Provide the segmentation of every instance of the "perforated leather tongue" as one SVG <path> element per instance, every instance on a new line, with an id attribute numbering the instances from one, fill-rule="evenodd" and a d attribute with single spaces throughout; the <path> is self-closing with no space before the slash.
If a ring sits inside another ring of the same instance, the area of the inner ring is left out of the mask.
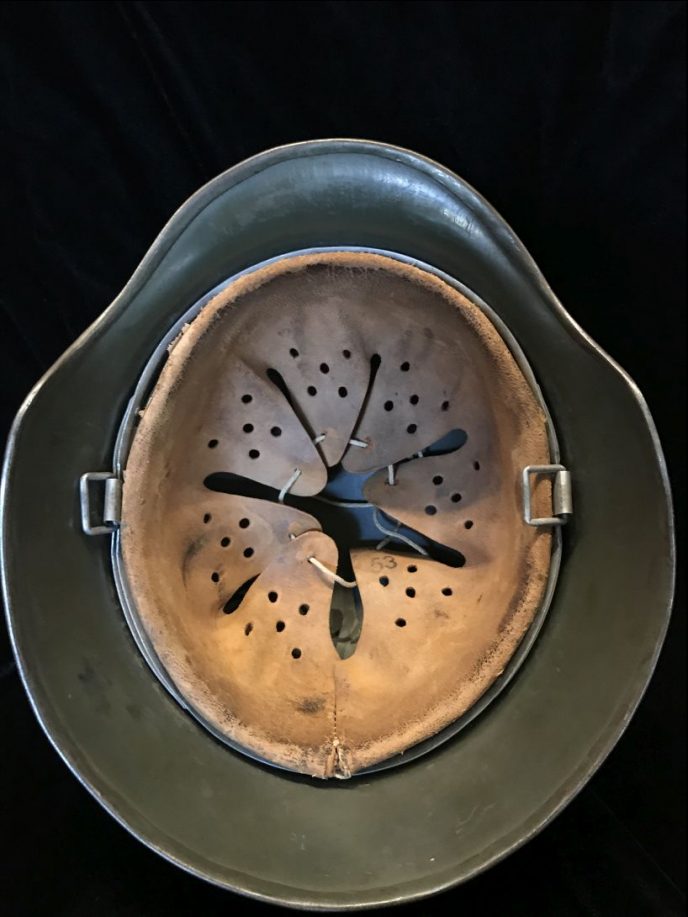
<path id="1" fill-rule="evenodd" d="M 523 467 L 550 462 L 544 412 L 496 328 L 481 310 L 437 276 L 385 256 L 340 252 L 286 258 L 229 283 L 196 317 L 173 344 L 136 430 L 125 473 L 121 534 L 124 569 L 141 624 L 166 671 L 192 711 L 230 743 L 275 764 L 317 776 L 347 776 L 396 755 L 447 726 L 467 711 L 503 671 L 541 604 L 550 563 L 551 535 L 523 523 L 520 484 Z M 318 521 L 320 500 L 333 501 L 328 482 L 340 467 L 360 477 L 366 504 L 349 505 L 352 532 L 376 511 L 377 539 L 362 538 L 350 555 Z M 363 620 L 347 631 L 361 636 L 348 658 L 341 658 L 333 642 L 333 590 L 352 589 Z M 535 487 L 534 510 L 547 515 L 548 485 Z"/>

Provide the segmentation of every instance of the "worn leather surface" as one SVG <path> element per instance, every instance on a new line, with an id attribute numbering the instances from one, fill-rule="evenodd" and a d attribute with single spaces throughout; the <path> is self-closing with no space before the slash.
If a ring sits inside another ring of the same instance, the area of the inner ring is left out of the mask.
<path id="1" fill-rule="evenodd" d="M 550 461 L 544 415 L 508 348 L 483 312 L 438 277 L 383 256 L 341 252 L 284 259 L 237 280 L 216 296 L 177 338 L 141 418 L 125 471 L 122 524 L 123 558 L 138 612 L 164 667 L 191 706 L 224 735 L 269 761 L 312 775 L 345 777 L 401 752 L 442 729 L 471 707 L 503 670 L 540 605 L 549 568 L 551 535 L 522 522 L 520 479 L 523 466 Z M 351 559 L 363 606 L 363 629 L 354 655 L 344 661 L 335 651 L 328 624 L 333 580 L 308 561 L 313 556 L 334 573 L 340 564 L 336 545 L 315 518 L 278 502 L 277 494 L 299 469 L 290 493 L 314 496 L 325 488 L 328 470 L 340 461 L 348 471 L 371 472 L 364 495 L 388 515 L 465 557 L 464 567 L 408 554 L 394 546 L 355 549 Z M 203 482 L 218 471 L 250 478 L 272 489 L 273 500 L 210 491 Z M 425 457 L 422 451 L 455 429 L 465 430 L 467 441 L 458 451 Z M 548 487 L 536 488 L 535 502 L 547 513 Z M 252 579 L 242 603 L 236 607 L 235 591 Z"/>

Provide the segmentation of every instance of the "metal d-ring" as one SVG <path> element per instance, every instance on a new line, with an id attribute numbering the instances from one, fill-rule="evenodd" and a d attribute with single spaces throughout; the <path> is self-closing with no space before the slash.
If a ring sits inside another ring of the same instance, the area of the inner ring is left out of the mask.
<path id="1" fill-rule="evenodd" d="M 533 526 L 561 526 L 567 523 L 569 517 L 573 512 L 571 473 L 562 464 L 547 464 L 543 465 L 530 465 L 525 467 L 522 474 L 523 492 L 523 516 L 526 523 Z M 552 500 L 553 506 L 553 515 L 549 517 L 543 517 L 533 518 L 532 513 L 531 500 L 532 496 L 531 475 L 548 476 L 553 478 Z"/>
<path id="2" fill-rule="evenodd" d="M 82 530 L 87 534 L 92 536 L 105 534 L 110 535 L 120 522 L 121 508 L 121 480 L 112 472 L 88 472 L 80 476 L 79 485 Z M 91 493 L 91 484 L 95 481 L 104 481 L 104 489 L 102 513 L 102 523 L 92 526 Z"/>

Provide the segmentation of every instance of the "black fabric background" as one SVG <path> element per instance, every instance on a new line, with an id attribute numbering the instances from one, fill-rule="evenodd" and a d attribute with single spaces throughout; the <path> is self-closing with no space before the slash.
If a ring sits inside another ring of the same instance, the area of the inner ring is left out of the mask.
<path id="1" fill-rule="evenodd" d="M 479 189 L 516 230 L 575 319 L 631 373 L 649 400 L 672 472 L 682 543 L 685 273 L 684 3 L 31 3 L 1 6 L 0 214 L 4 227 L 0 281 L 0 442 L 28 388 L 115 297 L 170 214 L 201 184 L 246 156 L 284 142 L 328 136 L 365 137 L 411 147 L 449 166 Z M 442 898 L 401 909 L 422 915 L 441 908 L 490 915 L 671 915 L 684 913 L 684 676 L 685 594 L 680 584 L 671 628 L 654 680 L 624 738 L 586 789 L 545 832 L 502 864 Z M 125 833 L 77 783 L 44 738 L 24 698 L 4 630 L 0 643 L 0 712 L 2 728 L 0 906 L 7 914 L 132 915 L 255 913 L 268 908 L 211 887 L 170 866 Z"/>

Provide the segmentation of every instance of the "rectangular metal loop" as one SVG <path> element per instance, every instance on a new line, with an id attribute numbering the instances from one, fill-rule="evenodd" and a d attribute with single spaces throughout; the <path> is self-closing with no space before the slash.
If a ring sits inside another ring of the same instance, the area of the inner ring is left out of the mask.
<path id="1" fill-rule="evenodd" d="M 121 508 L 121 481 L 111 472 L 89 472 L 82 475 L 79 481 L 79 486 L 82 530 L 87 534 L 92 536 L 105 534 L 111 535 L 119 523 Z M 104 488 L 102 510 L 102 521 L 92 525 L 91 490 L 92 482 L 104 482 Z"/>
<path id="2" fill-rule="evenodd" d="M 572 484 L 570 471 L 560 464 L 549 464 L 547 465 L 530 465 L 525 467 L 522 474 L 523 496 L 523 516 L 526 523 L 533 526 L 560 526 L 566 524 L 570 515 L 573 513 Z M 531 475 L 548 476 L 553 478 L 552 500 L 553 506 L 553 516 L 533 518 L 531 503 L 532 496 Z"/>

